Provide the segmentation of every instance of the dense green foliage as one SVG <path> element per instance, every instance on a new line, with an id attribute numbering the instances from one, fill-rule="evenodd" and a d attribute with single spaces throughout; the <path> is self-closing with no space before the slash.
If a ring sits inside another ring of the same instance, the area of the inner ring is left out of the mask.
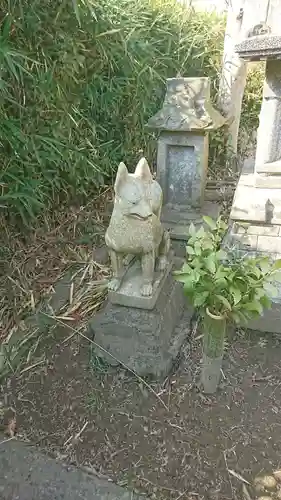
<path id="1" fill-rule="evenodd" d="M 178 75 L 208 75 L 215 78 L 220 56 L 223 31 L 223 23 L 214 17 L 188 13 L 173 4 L 157 3 L 147 0 L 100 0 L 94 3 L 50 0 L 4 0 L 2 4 L 0 48 L 0 114 L 1 176 L 2 194 L 0 203 L 25 221 L 63 197 L 90 195 L 116 167 L 120 160 L 135 161 L 142 148 L 149 157 L 148 135 L 144 128 L 146 121 L 158 108 L 163 97 L 166 77 Z"/>
<path id="2" fill-rule="evenodd" d="M 89 0 L 2 0 L 0 16 L 0 112 L 1 210 L 20 218 L 24 222 L 28 222 L 37 214 L 64 199 L 83 198 L 88 196 L 110 176 L 121 159 L 134 164 L 142 150 L 151 161 L 155 150 L 152 138 L 144 128 L 146 121 L 159 107 L 163 98 L 166 78 L 178 75 L 209 76 L 216 87 L 224 32 L 224 21 L 209 14 L 196 14 L 183 9 L 176 0 L 100 0 L 96 2 Z"/>

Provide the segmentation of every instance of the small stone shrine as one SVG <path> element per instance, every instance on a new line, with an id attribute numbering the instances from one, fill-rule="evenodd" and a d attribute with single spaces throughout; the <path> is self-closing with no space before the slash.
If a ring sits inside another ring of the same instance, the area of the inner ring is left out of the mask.
<path id="1" fill-rule="evenodd" d="M 210 85 L 209 78 L 171 78 L 167 80 L 167 89 L 162 109 L 149 119 L 147 126 L 151 129 L 159 131 L 157 159 L 157 179 L 163 191 L 163 205 L 162 220 L 165 227 L 170 229 L 173 242 L 173 247 L 178 255 L 185 255 L 185 248 L 190 223 L 202 224 L 202 215 L 209 215 L 214 217 L 218 216 L 218 205 L 210 202 L 204 202 L 204 196 L 207 176 L 209 143 L 209 132 L 216 129 L 225 123 L 225 119 L 213 107 L 210 101 Z"/>
<path id="2" fill-rule="evenodd" d="M 109 283 L 108 301 L 105 306 L 90 323 L 90 332 L 98 346 L 95 353 L 112 365 L 121 364 L 142 376 L 150 375 L 159 378 L 166 376 L 170 370 L 184 340 L 185 330 L 178 332 L 175 328 L 183 313 L 185 301 L 181 285 L 174 280 L 170 272 L 173 264 L 173 255 L 170 249 L 170 237 L 160 220 L 162 204 L 162 191 L 160 185 L 153 179 L 147 162 L 143 157 L 138 164 L 134 174 L 129 173 L 123 162 L 119 166 L 114 187 L 115 195 L 114 206 L 110 222 L 105 237 L 110 256 L 112 269 L 112 279 Z"/>
<path id="3" fill-rule="evenodd" d="M 260 116 L 260 121 L 257 136 L 257 144 L 255 162 L 246 162 L 237 187 L 232 207 L 231 214 L 232 225 L 226 243 L 237 245 L 243 252 L 269 255 L 273 261 L 281 256 L 281 35 L 275 35 L 271 33 L 247 38 L 237 45 L 236 49 L 240 57 L 251 61 L 266 60 L 266 73 L 263 92 L 263 98 Z M 272 310 L 266 311 L 263 317 L 253 323 L 251 327 L 266 331 L 281 333 L 281 290 L 280 290 Z"/>

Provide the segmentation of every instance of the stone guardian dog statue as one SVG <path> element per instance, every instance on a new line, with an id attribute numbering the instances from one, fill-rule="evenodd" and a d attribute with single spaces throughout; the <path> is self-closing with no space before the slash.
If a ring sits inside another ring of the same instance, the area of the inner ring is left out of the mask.
<path id="1" fill-rule="evenodd" d="M 134 174 L 129 173 L 124 163 L 120 163 L 118 169 L 114 186 L 115 197 L 112 215 L 105 237 L 105 241 L 110 254 L 113 277 L 108 286 L 110 290 L 116 291 L 120 287 L 124 273 L 123 261 L 126 256 L 131 255 L 136 256 L 141 260 L 142 274 L 142 286 L 140 292 L 142 296 L 148 297 L 152 295 L 155 266 L 161 271 L 165 269 L 168 263 L 168 255 L 170 248 L 170 240 L 169 233 L 165 230 L 160 221 L 162 202 L 162 190 L 160 186 L 153 178 L 148 164 L 145 158 L 142 158 L 137 165 Z"/>

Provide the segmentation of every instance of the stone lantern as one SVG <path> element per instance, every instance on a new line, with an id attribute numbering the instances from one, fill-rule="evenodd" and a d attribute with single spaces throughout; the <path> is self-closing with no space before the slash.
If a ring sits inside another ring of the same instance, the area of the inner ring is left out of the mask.
<path id="1" fill-rule="evenodd" d="M 188 236 L 188 229 L 191 222 L 195 224 L 201 223 L 202 214 L 216 216 L 218 212 L 218 206 L 209 202 L 204 202 L 208 163 L 209 132 L 216 129 L 224 124 L 225 120 L 213 107 L 210 101 L 210 82 L 208 78 L 171 78 L 167 80 L 167 89 L 162 109 L 149 119 L 147 127 L 159 131 L 157 158 L 157 179 L 163 189 L 163 203 L 162 220 L 165 226 L 170 229 L 173 245 L 177 254 L 186 253 L 184 249 Z"/>

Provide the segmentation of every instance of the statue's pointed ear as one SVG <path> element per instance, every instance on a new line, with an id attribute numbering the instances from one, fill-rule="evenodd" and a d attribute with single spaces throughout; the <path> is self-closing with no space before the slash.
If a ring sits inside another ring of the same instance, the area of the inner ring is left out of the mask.
<path id="1" fill-rule="evenodd" d="M 126 165 L 122 162 L 121 162 L 118 167 L 117 173 L 115 181 L 114 188 L 115 192 L 119 192 L 118 191 L 123 183 L 126 181 L 128 175 L 128 171 Z"/>
<path id="2" fill-rule="evenodd" d="M 143 157 L 138 163 L 135 170 L 135 175 L 141 178 L 141 179 L 145 181 L 150 182 L 153 180 L 149 165 L 148 164 L 147 160 Z"/>

